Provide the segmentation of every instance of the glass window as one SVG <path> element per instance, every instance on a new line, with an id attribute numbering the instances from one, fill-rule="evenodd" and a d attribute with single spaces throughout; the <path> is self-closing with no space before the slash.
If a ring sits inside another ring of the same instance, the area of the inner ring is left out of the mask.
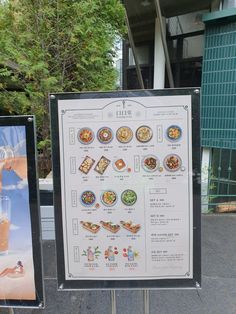
<path id="1" fill-rule="evenodd" d="M 199 36 L 188 37 L 184 39 L 183 44 L 183 59 L 190 58 L 203 56 L 204 37 L 203 35 L 199 35 Z"/>
<path id="2" fill-rule="evenodd" d="M 208 12 L 208 10 L 202 10 L 204 11 L 200 11 L 172 17 L 167 20 L 168 24 L 168 29 L 170 33 L 171 36 L 183 34 L 201 30 L 204 30 L 205 25 L 202 21 L 202 15 Z"/>
<path id="3" fill-rule="evenodd" d="M 149 46 L 140 46 L 136 47 L 137 56 L 139 64 L 141 65 L 145 64 L 149 64 Z M 129 66 L 134 66 L 135 64 L 135 62 L 132 50 L 133 49 L 129 48 Z"/>

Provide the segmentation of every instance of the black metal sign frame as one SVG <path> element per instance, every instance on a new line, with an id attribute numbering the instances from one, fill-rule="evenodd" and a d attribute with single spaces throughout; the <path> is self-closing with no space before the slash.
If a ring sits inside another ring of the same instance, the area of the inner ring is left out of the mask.
<path id="1" fill-rule="evenodd" d="M 27 173 L 29 197 L 29 204 L 31 228 L 32 240 L 32 247 L 34 271 L 35 295 L 35 300 L 16 300 L 12 299 L 0 300 L 0 307 L 40 308 L 44 308 L 44 299 L 45 301 L 44 293 L 43 274 L 42 251 L 41 235 L 40 212 L 39 195 L 38 180 L 36 160 L 37 153 L 36 144 L 36 139 L 35 120 L 34 116 L 2 116 L 0 119 L 0 127 L 10 127 L 21 126 L 25 127 L 27 162 Z M 24 290 L 25 286 L 21 288 Z"/>
<path id="2" fill-rule="evenodd" d="M 57 268 L 58 286 L 59 290 L 114 289 L 153 289 L 176 288 L 201 288 L 201 193 L 200 140 L 200 89 L 188 89 L 143 90 L 133 91 L 101 92 L 71 93 L 51 94 L 50 99 L 51 125 L 51 129 L 53 156 L 53 170 L 54 192 L 55 223 L 56 235 L 57 261 Z M 80 100 L 85 99 L 114 98 L 144 97 L 157 96 L 170 96 L 174 97 L 181 95 L 191 95 L 192 119 L 192 166 L 193 204 L 193 278 L 189 279 L 175 279 L 141 280 L 67 280 L 65 277 L 65 264 L 64 255 L 62 210 L 61 187 L 60 150 L 58 111 L 58 100 Z"/>

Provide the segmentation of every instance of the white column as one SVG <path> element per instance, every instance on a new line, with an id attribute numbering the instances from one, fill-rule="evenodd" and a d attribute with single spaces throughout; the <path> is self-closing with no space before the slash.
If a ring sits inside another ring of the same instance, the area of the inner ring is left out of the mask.
<path id="1" fill-rule="evenodd" d="M 165 78 L 165 58 L 161 35 L 160 23 L 158 18 L 156 18 L 155 25 L 155 31 L 154 50 L 154 80 L 153 85 L 154 89 L 162 89 L 164 88 Z M 165 20 L 163 17 L 163 25 L 165 25 Z"/>
<path id="2" fill-rule="evenodd" d="M 207 213 L 208 211 L 208 204 L 209 200 L 208 193 L 209 185 L 208 187 L 209 177 L 209 171 L 208 171 L 210 164 L 210 157 L 211 149 L 209 148 L 203 148 L 202 156 L 201 175 L 201 186 L 202 204 L 202 211 L 203 213 Z"/>

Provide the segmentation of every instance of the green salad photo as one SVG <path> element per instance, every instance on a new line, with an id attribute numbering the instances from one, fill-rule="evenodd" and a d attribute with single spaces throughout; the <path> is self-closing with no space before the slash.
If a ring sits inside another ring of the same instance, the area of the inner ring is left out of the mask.
<path id="1" fill-rule="evenodd" d="M 137 200 L 137 194 L 132 190 L 128 189 L 124 191 L 123 192 L 121 196 L 121 199 L 124 204 L 128 206 L 131 206 L 135 204 Z"/>

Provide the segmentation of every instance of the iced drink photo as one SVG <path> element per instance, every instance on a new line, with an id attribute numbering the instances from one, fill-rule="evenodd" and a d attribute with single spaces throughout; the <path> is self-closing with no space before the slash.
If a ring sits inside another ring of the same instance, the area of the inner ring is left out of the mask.
<path id="1" fill-rule="evenodd" d="M 26 142 L 22 141 L 15 147 L 7 146 L 0 146 L 0 193 L 2 190 L 2 174 L 3 170 L 12 171 L 16 172 L 14 173 L 22 179 L 25 179 L 27 176 L 27 161 L 26 156 L 22 155 L 20 155 L 20 151 L 25 143 Z"/>
<path id="2" fill-rule="evenodd" d="M 0 196 L 0 255 L 4 255 L 8 253 L 9 247 L 9 242 L 10 224 L 10 201 L 9 197 L 5 196 Z"/>

